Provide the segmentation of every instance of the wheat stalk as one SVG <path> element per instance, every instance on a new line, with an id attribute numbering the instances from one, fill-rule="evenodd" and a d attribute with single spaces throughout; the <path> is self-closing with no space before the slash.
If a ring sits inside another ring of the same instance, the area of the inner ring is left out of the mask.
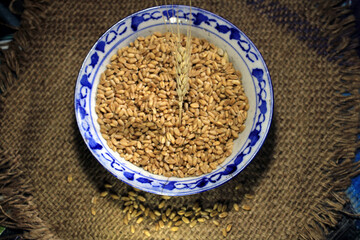
<path id="1" fill-rule="evenodd" d="M 190 62 L 191 50 L 191 27 L 190 23 L 185 37 L 186 39 L 186 45 L 184 48 L 182 45 L 182 37 L 180 33 L 179 26 L 179 19 L 177 15 L 177 33 L 175 47 L 175 63 L 176 77 L 177 87 L 176 91 L 178 95 L 179 107 L 179 119 L 181 124 L 182 113 L 183 111 L 183 106 L 184 98 L 188 91 L 189 87 L 189 75 L 191 66 Z M 191 16 L 191 0 L 190 2 L 190 18 Z"/>

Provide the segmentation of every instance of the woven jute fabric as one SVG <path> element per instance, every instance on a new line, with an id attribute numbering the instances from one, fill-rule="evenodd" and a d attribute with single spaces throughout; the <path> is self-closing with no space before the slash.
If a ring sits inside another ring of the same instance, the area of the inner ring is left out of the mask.
<path id="1" fill-rule="evenodd" d="M 74 87 L 81 64 L 93 44 L 113 24 L 132 13 L 157 4 L 153 1 L 90 1 L 80 0 L 76 1 L 25 1 L 25 9 L 21 27 L 8 51 L 2 52 L 1 85 L 5 92 L 0 96 L 0 160 L 1 208 L 0 221 L 6 226 L 23 229 L 25 239 L 146 239 L 143 230 L 148 229 L 151 233 L 151 239 L 222 239 L 221 229 L 231 223 L 233 228 L 226 238 L 231 239 L 324 239 L 329 229 L 337 224 L 346 199 L 343 193 L 352 177 L 358 172 L 358 166 L 352 163 L 356 146 L 356 135 L 358 131 L 360 101 L 358 96 L 360 65 L 354 49 L 358 44 L 350 38 L 354 26 L 352 14 L 335 1 L 300 1 L 282 0 L 244 1 L 230 0 L 192 1 L 193 6 L 204 8 L 229 20 L 241 29 L 256 45 L 267 63 L 273 84 L 275 100 L 273 121 L 268 137 L 260 151 L 248 167 L 231 181 L 214 190 L 190 196 L 171 198 L 165 205 L 178 208 L 200 201 L 203 206 L 211 207 L 218 202 L 228 204 L 230 210 L 227 218 L 220 220 L 221 226 L 216 226 L 210 222 L 198 223 L 193 229 L 183 224 L 177 232 L 172 232 L 166 227 L 155 232 L 153 220 L 147 219 L 140 224 L 135 224 L 136 232 L 132 234 L 129 226 L 123 223 L 124 214 L 121 209 L 122 202 L 109 197 L 99 198 L 96 204 L 91 203 L 92 196 L 98 196 L 105 181 L 113 183 L 117 192 L 124 195 L 130 187 L 110 175 L 89 152 L 78 130 L 74 114 Z M 154 209 L 161 200 L 161 196 L 145 193 L 147 207 Z M 251 210 L 235 212 L 232 208 L 233 203 L 250 205 Z M 67 175 L 73 176 L 73 181 L 68 184 Z M 253 199 L 245 199 L 245 194 L 254 195 Z M 90 212 L 93 206 L 95 215 Z M 351 94 L 342 95 L 346 91 Z"/>

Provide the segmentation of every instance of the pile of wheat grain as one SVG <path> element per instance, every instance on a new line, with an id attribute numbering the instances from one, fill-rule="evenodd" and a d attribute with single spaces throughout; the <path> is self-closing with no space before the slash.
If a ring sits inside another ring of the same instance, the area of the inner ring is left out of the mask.
<path id="1" fill-rule="evenodd" d="M 191 38 L 191 54 L 189 54 L 189 66 L 185 68 L 188 73 L 186 90 L 181 103 L 179 104 L 179 88 L 177 81 L 179 70 L 177 59 L 186 59 L 178 54 L 182 51 L 174 51 L 177 36 L 171 33 L 154 33 L 153 35 L 138 38 L 127 47 L 118 50 L 117 54 L 111 57 L 111 61 L 102 75 L 97 90 L 95 107 L 102 135 L 111 149 L 118 152 L 120 156 L 152 173 L 167 176 L 175 176 L 179 177 L 196 176 L 211 172 L 231 154 L 233 146 L 233 142 L 244 129 L 249 107 L 248 100 L 245 95 L 241 80 L 241 73 L 235 69 L 224 51 L 203 39 Z M 186 36 L 181 36 L 179 46 L 186 50 Z"/>

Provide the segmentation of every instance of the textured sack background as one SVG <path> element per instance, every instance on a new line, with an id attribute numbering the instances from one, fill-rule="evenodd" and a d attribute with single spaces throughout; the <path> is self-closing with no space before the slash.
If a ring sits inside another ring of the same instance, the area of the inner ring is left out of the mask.
<path id="1" fill-rule="evenodd" d="M 356 89 L 359 85 L 359 65 L 344 36 L 343 40 L 338 39 L 332 34 L 341 31 L 327 26 L 335 12 L 326 12 L 326 6 L 308 2 L 284 0 L 278 1 L 242 1 L 203 0 L 193 2 L 194 6 L 211 11 L 229 20 L 237 26 L 251 39 L 261 52 L 268 66 L 274 87 L 275 103 L 273 122 L 268 138 L 258 155 L 246 169 L 231 181 L 217 189 L 193 196 L 173 198 L 168 202 L 169 206 L 184 206 L 199 200 L 206 206 L 211 206 L 216 202 L 250 204 L 252 211 L 233 212 L 221 222 L 234 224 L 228 239 L 290 239 L 305 238 L 321 239 L 325 237 L 327 227 L 335 225 L 344 202 L 341 192 L 348 185 L 349 177 L 355 174 L 355 167 L 348 160 L 352 158 L 355 150 L 359 104 L 357 96 L 341 97 L 342 89 Z M 198 225 L 191 229 L 183 225 L 179 232 L 173 233 L 166 228 L 154 233 L 151 221 L 147 220 L 136 226 L 137 232 L 132 236 L 129 226 L 124 225 L 120 202 L 105 197 L 96 204 L 96 216 L 91 215 L 91 197 L 98 196 L 104 179 L 116 183 L 116 189 L 121 193 L 126 193 L 128 186 L 115 179 L 97 163 L 86 147 L 77 128 L 74 115 L 73 102 L 74 87 L 78 72 L 87 53 L 98 38 L 111 26 L 131 13 L 155 5 L 153 1 L 63 1 L 26 3 L 24 30 L 17 37 L 14 46 L 20 45 L 25 51 L 14 48 L 5 57 L 9 69 L 19 77 L 0 100 L 0 128 L 1 166 L 8 169 L 0 180 L 3 185 L 2 194 L 6 197 L 1 206 L 5 211 L 7 206 L 13 210 L 2 218 L 9 225 L 27 229 L 26 238 L 39 239 L 143 239 L 142 229 L 151 229 L 153 239 L 163 239 L 168 236 L 172 239 L 221 239 L 221 228 L 207 223 Z M 146 194 L 148 206 L 156 206 L 161 198 L 151 194 Z M 243 199 L 246 192 L 256 196 L 253 200 Z M 348 24 L 340 28 L 344 35 L 347 29 L 352 32 Z M 337 48 L 329 47 L 329 36 L 334 38 L 332 42 Z M 75 179 L 68 184 L 66 178 L 69 173 Z M 8 81 L 13 78 L 8 70 L 6 77 Z M 241 183 L 244 187 L 238 190 L 234 187 Z M 342 59 L 350 60 L 340 66 Z M 340 53 L 345 57 L 341 59 L 337 57 Z"/>

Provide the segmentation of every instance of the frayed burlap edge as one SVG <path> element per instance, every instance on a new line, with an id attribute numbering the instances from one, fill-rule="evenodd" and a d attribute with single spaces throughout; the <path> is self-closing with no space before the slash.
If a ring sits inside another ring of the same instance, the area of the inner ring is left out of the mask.
<path id="1" fill-rule="evenodd" d="M 334 1 L 322 0 L 317 2 L 316 7 L 319 11 L 314 11 L 318 18 L 322 19 L 322 23 L 327 33 L 329 59 L 338 63 L 342 68 L 339 73 L 338 80 L 334 85 L 334 93 L 336 96 L 333 103 L 336 109 L 335 117 L 330 119 L 327 124 L 332 127 L 329 130 L 329 134 L 335 134 L 336 142 L 331 146 L 332 150 L 328 164 L 324 171 L 328 172 L 332 186 L 322 186 L 326 190 L 326 198 L 320 200 L 311 211 L 307 223 L 304 227 L 302 232 L 301 238 L 306 239 L 325 239 L 331 228 L 335 227 L 338 222 L 343 215 L 344 206 L 348 201 L 344 191 L 349 187 L 352 178 L 360 174 L 360 163 L 353 162 L 355 157 L 355 152 L 359 145 L 356 138 L 359 133 L 359 123 L 360 101 L 358 90 L 360 87 L 360 61 L 355 48 L 360 47 L 358 39 L 354 37 L 355 33 L 355 18 L 348 6 L 342 5 L 343 1 Z M 346 94 L 342 93 L 349 93 L 352 95 Z"/>
<path id="2" fill-rule="evenodd" d="M 24 0 L 24 11 L 22 15 L 20 30 L 15 33 L 13 41 L 9 44 L 9 48 L 6 50 L 0 50 L 0 93 L 5 93 L 14 83 L 17 79 L 23 68 L 26 67 L 27 61 L 26 54 L 28 47 L 29 40 L 31 39 L 39 28 L 42 21 L 45 17 L 45 8 L 51 2 L 48 0 L 44 0 L 34 1 Z"/>
<path id="3" fill-rule="evenodd" d="M 26 239 L 42 239 L 47 240 L 56 238 L 46 225 L 39 217 L 37 208 L 31 195 L 32 187 L 30 183 L 24 180 L 24 174 L 21 167 L 21 157 L 18 152 L 10 150 L 4 150 L 0 145 L 0 225 L 8 228 L 19 229 L 23 230 L 23 237 Z M 24 6 L 25 10 L 22 14 L 21 26 L 19 31 L 14 34 L 14 39 L 10 44 L 8 49 L 0 52 L 0 93 L 0 112 L 3 112 L 3 108 L 7 91 L 12 87 L 20 75 L 22 69 L 26 68 L 28 43 L 37 31 L 45 17 L 45 9 L 51 2 L 47 0 L 33 1 L 24 0 Z"/>
<path id="4" fill-rule="evenodd" d="M 1 171 L 0 178 L 0 224 L 7 227 L 11 228 L 24 230 L 23 238 L 28 239 L 53 239 L 54 237 L 48 228 L 38 216 L 38 211 L 31 195 L 31 190 L 32 188 L 29 182 L 25 181 L 23 175 L 24 174 L 21 170 L 21 156 L 17 153 L 10 150 L 5 151 L 1 149 L 0 154 L 0 167 Z"/>

